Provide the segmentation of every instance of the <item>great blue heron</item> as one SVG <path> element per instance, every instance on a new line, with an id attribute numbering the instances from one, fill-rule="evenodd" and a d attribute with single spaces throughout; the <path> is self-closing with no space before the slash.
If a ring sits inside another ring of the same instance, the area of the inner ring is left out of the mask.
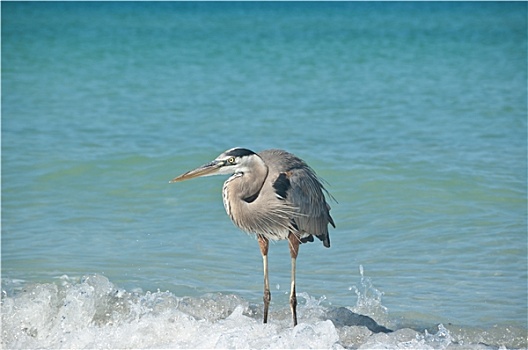
<path id="1" fill-rule="evenodd" d="M 269 303 L 271 299 L 268 274 L 268 254 L 269 240 L 288 240 L 291 258 L 291 277 L 290 304 L 294 326 L 297 325 L 295 280 L 296 262 L 300 243 L 313 242 L 313 235 L 322 241 L 325 247 L 330 247 L 328 223 L 335 227 L 324 193 L 325 189 L 315 173 L 303 160 L 288 152 L 275 149 L 263 151 L 257 154 L 250 150 L 242 148 L 232 148 L 222 153 L 213 161 L 181 175 L 170 181 L 172 183 L 197 177 L 215 175 L 231 175 L 225 182 L 223 188 L 223 201 L 226 212 L 236 226 L 245 231 L 256 235 L 263 259 L 264 281 L 264 317 L 263 322 L 267 324 Z"/>

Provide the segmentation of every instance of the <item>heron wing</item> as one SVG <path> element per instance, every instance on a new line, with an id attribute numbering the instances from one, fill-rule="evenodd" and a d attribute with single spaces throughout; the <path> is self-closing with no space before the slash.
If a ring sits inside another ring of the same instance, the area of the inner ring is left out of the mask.
<path id="1" fill-rule="evenodd" d="M 292 218 L 295 226 L 301 234 L 301 238 L 303 242 L 311 241 L 311 235 L 318 237 L 326 247 L 330 247 L 330 241 L 328 231 L 328 223 L 335 227 L 334 222 L 330 215 L 330 206 L 327 204 L 324 193 L 326 191 L 315 173 L 304 161 L 290 153 L 279 150 L 270 150 L 259 153 L 271 170 L 278 173 L 273 184 L 277 197 L 287 201 L 297 208 L 298 213 Z"/>
<path id="2" fill-rule="evenodd" d="M 294 169 L 290 171 L 290 181 L 291 187 L 288 193 L 288 199 L 293 205 L 299 209 L 299 215 L 294 218 L 299 231 L 314 235 L 320 239 L 326 247 L 330 247 L 330 241 L 328 231 L 328 223 L 335 227 L 333 220 L 330 215 L 330 207 L 327 203 L 324 194 L 324 188 L 313 171 L 307 167 L 301 169 Z"/>

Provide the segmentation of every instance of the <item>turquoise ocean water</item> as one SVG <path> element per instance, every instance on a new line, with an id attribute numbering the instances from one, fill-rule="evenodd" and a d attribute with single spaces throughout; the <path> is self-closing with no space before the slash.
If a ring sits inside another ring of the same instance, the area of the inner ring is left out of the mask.
<path id="1" fill-rule="evenodd" d="M 439 348 L 452 344 L 527 347 L 527 3 L 44 3 L 2 2 L 2 343 L 5 348 L 48 347 L 371 347 L 377 345 Z M 330 231 L 332 247 L 326 250 L 320 242 L 302 245 L 298 261 L 297 292 L 302 294 L 299 327 L 289 329 L 288 302 L 290 259 L 286 242 L 273 243 L 270 250 L 271 324 L 261 330 L 262 264 L 257 241 L 236 229 L 224 212 L 221 198 L 222 176 L 169 185 L 167 181 L 237 145 L 251 149 L 283 148 L 306 160 L 326 182 L 337 202 L 330 202 L 337 228 Z M 340 305 L 368 315 L 392 329 L 412 329 L 418 333 L 408 345 L 399 338 L 375 339 L 373 334 L 352 345 L 343 328 L 336 328 L 318 314 Z M 176 330 L 182 327 L 197 334 L 184 341 Z M 269 343 L 253 333 L 255 328 L 268 335 Z M 219 315 L 198 317 L 214 309 L 224 310 Z M 245 337 L 228 336 L 233 328 Z M 109 291 L 117 292 L 109 304 Z"/>

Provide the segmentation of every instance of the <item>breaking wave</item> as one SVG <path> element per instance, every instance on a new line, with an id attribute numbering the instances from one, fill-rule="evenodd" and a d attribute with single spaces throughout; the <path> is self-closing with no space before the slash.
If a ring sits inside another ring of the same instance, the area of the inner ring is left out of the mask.
<path id="1" fill-rule="evenodd" d="M 195 297 L 180 297 L 168 292 L 127 291 L 119 288 L 102 275 L 89 275 L 75 281 L 64 275 L 58 283 L 28 284 L 13 280 L 3 281 L 2 298 L 2 348 L 14 349 L 37 348 L 258 348 L 405 349 L 502 349 L 526 348 L 526 331 L 521 329 L 505 328 L 479 329 L 439 324 L 431 329 L 399 328 L 381 302 L 382 293 L 376 290 L 368 279 L 362 278 L 360 288 L 355 287 L 358 301 L 354 307 L 334 307 L 323 304 L 324 298 L 316 299 L 305 293 L 299 294 L 298 318 L 300 324 L 292 328 L 289 307 L 273 307 L 268 325 L 262 323 L 262 305 L 252 304 L 237 295 L 216 293 Z"/>

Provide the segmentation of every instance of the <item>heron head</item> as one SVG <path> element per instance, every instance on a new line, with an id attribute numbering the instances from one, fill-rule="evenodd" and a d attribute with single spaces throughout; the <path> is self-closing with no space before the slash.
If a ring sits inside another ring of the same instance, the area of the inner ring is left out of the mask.
<path id="1" fill-rule="evenodd" d="M 230 175 L 239 172 L 243 172 L 247 170 L 251 160 L 258 156 L 253 151 L 243 148 L 232 148 L 222 153 L 214 160 L 195 169 L 189 171 L 171 180 L 170 183 L 182 181 L 198 177 L 217 175 Z"/>

